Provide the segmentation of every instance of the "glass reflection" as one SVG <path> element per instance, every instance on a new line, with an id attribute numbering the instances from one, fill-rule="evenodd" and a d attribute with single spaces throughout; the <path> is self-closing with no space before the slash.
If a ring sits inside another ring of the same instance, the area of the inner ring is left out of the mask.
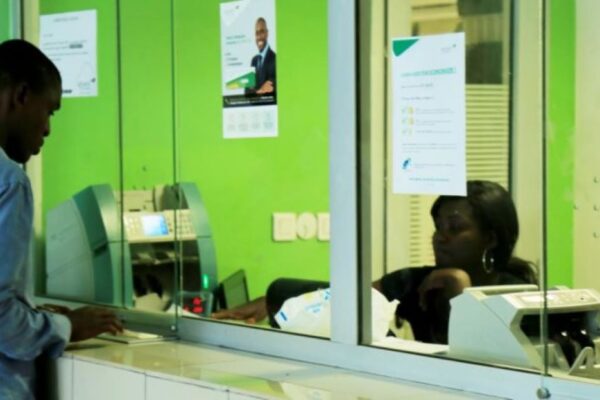
<path id="1" fill-rule="evenodd" d="M 107 184 L 89 186 L 80 191 L 48 210 L 46 221 L 46 295 L 88 302 L 119 306 L 125 305 L 122 289 L 122 278 L 123 270 L 121 254 L 122 249 L 121 208 L 112 186 Z"/>
<path id="2" fill-rule="evenodd" d="M 545 101 L 546 115 L 546 164 L 544 170 L 548 184 L 545 195 L 547 207 L 546 219 L 548 264 L 547 280 L 548 290 L 545 303 L 548 356 L 545 369 L 550 375 L 592 379 L 596 385 L 600 379 L 600 284 L 597 271 L 598 237 L 598 179 L 596 174 L 598 137 L 596 128 L 598 124 L 597 95 L 599 87 L 597 76 L 598 56 L 598 42 L 592 39 L 598 36 L 597 14 L 600 10 L 598 1 L 578 0 L 570 2 L 550 2 L 547 7 L 548 21 L 546 28 L 546 84 L 548 91 Z"/>
<path id="3" fill-rule="evenodd" d="M 431 214 L 435 227 L 432 242 L 435 261 L 435 266 L 404 268 L 385 275 L 373 285 L 390 300 L 395 299 L 400 301 L 396 314 L 398 328 L 405 320 L 409 323 L 415 340 L 432 343 L 447 343 L 450 312 L 450 300 L 471 286 L 529 284 L 537 283 L 535 270 L 531 264 L 512 255 L 519 233 L 516 210 L 509 193 L 498 184 L 488 181 L 469 181 L 467 185 L 467 197 L 440 196 L 432 205 Z"/>
<path id="4" fill-rule="evenodd" d="M 173 24 L 170 13 L 173 1 L 134 1 L 118 2 L 119 46 L 121 160 L 122 175 L 118 195 L 123 211 L 123 288 L 125 305 L 131 309 L 154 315 L 165 315 L 170 325 L 175 326 L 179 277 L 178 265 L 181 255 L 178 251 L 180 236 L 184 234 L 186 239 L 195 237 L 189 228 L 189 212 L 178 210 L 188 199 L 188 192 L 182 190 L 176 182 L 174 166 L 175 138 L 174 103 L 172 74 L 173 66 L 172 50 Z M 157 40 L 149 41 L 154 36 Z"/>
<path id="5" fill-rule="evenodd" d="M 58 132 L 43 160 L 44 201 L 46 260 L 41 276 L 45 294 L 59 298 L 119 307 L 146 312 L 128 320 L 147 324 L 145 313 L 152 312 L 151 319 L 161 325 L 174 326 L 178 277 L 176 244 L 177 228 L 188 228 L 187 224 L 175 220 L 188 221 L 186 209 L 178 219 L 175 212 L 180 203 L 177 193 L 181 188 L 174 184 L 173 157 L 173 104 L 171 74 L 171 39 L 170 2 L 144 3 L 88 0 L 79 4 L 76 10 L 69 1 L 40 1 L 41 14 L 52 14 L 84 11 L 93 15 L 94 33 L 98 76 L 94 78 L 99 93 L 68 96 L 53 128 Z M 149 33 L 163 38 L 163 42 L 150 44 L 147 39 Z M 145 19 L 155 20 L 151 30 L 141 28 Z M 149 65 L 148 60 L 161 60 Z"/>
<path id="6" fill-rule="evenodd" d="M 523 318 L 523 308 L 510 302 L 502 306 L 509 320 L 503 325 L 493 321 L 501 294 L 537 290 L 537 269 L 533 262 L 516 257 L 513 253 L 520 233 L 516 207 L 510 193 L 509 179 L 511 166 L 511 72 L 512 2 L 459 0 L 452 2 L 399 1 L 388 1 L 387 8 L 378 11 L 376 2 L 371 2 L 371 12 L 387 20 L 387 31 L 381 33 L 387 45 L 395 38 L 465 32 L 466 147 L 467 197 L 402 195 L 394 194 L 390 184 L 392 180 L 393 140 L 390 132 L 393 101 L 380 87 L 390 87 L 392 71 L 388 60 L 378 65 L 371 61 L 371 71 L 361 77 L 368 88 L 360 110 L 373 121 L 384 120 L 385 124 L 372 123 L 360 134 L 369 138 L 372 147 L 381 146 L 381 156 L 372 155 L 367 168 L 381 175 L 381 183 L 372 183 L 366 196 L 372 199 L 381 198 L 382 222 L 372 218 L 367 222 L 385 233 L 382 241 L 373 235 L 369 239 L 374 253 L 380 252 L 380 259 L 371 258 L 374 286 L 390 300 L 399 300 L 390 329 L 395 337 L 372 343 L 376 345 L 414 351 L 422 351 L 484 362 L 492 362 L 539 369 L 543 366 L 543 345 L 539 331 L 534 333 L 530 328 L 532 321 L 540 322 L 540 307 L 533 309 L 533 318 Z M 493 340 L 509 340 L 514 335 L 522 339 L 503 354 Z M 379 56 L 377 40 L 367 46 L 372 58 Z M 377 31 L 377 21 L 370 21 L 371 26 L 363 29 L 373 36 Z M 377 101 L 386 108 L 387 114 L 374 105 Z M 517 178 L 528 171 L 512 172 Z M 387 71 L 383 79 L 376 71 Z M 528 229 L 524 229 L 524 234 L 529 237 Z"/>
<path id="7" fill-rule="evenodd" d="M 202 309 L 220 320 L 254 323 L 268 328 L 266 303 L 263 297 L 272 281 L 282 276 L 304 279 L 327 280 L 329 275 L 329 246 L 327 232 L 329 177 L 327 134 L 327 2 L 258 1 L 240 8 L 246 11 L 234 20 L 236 2 L 180 0 L 174 2 L 174 56 L 175 95 L 177 108 L 176 141 L 178 180 L 193 183 L 202 197 L 206 213 L 191 222 L 210 225 L 215 271 L 211 306 Z M 182 301 L 188 306 L 182 316 L 192 318 L 194 295 L 185 287 L 194 281 L 182 276 Z M 200 266 L 203 275 L 207 250 L 199 248 Z M 297 24 L 302 20 L 312 20 L 310 31 Z M 298 54 L 304 54 L 303 62 L 298 62 Z M 318 230 L 318 221 L 323 221 L 322 228 Z M 276 76 L 273 70 L 276 53 Z M 244 311 L 236 308 L 246 304 Z"/>
<path id="8" fill-rule="evenodd" d="M 45 16 L 95 9 L 94 17 L 98 27 L 98 35 L 101 39 L 97 48 L 97 74 L 103 78 L 96 81 L 98 90 L 103 96 L 78 97 L 63 92 L 62 108 L 53 121 L 52 129 L 54 134 L 48 142 L 43 155 L 41 181 L 43 192 L 41 208 L 39 212 L 43 221 L 43 230 L 40 236 L 42 244 L 37 254 L 36 288 L 38 294 L 63 299 L 95 303 L 120 307 L 124 305 L 122 286 L 122 238 L 121 223 L 122 211 L 116 191 L 120 188 L 120 161 L 121 153 L 118 126 L 119 122 L 118 75 L 117 33 L 114 27 L 116 2 L 112 1 L 95 4 L 80 4 L 85 8 L 74 9 L 64 2 L 40 1 L 40 15 Z"/>

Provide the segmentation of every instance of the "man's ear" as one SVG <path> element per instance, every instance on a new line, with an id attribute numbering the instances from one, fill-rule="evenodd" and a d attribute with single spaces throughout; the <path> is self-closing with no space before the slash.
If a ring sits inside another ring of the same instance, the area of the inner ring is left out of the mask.
<path id="1" fill-rule="evenodd" d="M 26 104 L 30 96 L 31 91 L 29 85 L 25 81 L 14 86 L 11 98 L 11 104 L 13 108 L 21 107 Z"/>

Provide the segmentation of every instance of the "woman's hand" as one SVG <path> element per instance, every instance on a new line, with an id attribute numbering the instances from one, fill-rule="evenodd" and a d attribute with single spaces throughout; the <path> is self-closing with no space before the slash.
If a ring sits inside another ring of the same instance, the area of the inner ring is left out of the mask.
<path id="1" fill-rule="evenodd" d="M 221 310 L 212 314 L 211 317 L 217 319 L 222 319 L 241 320 L 250 324 L 254 324 L 263 320 L 267 316 L 266 299 L 264 295 L 245 304 L 231 309 Z"/>
<path id="2" fill-rule="evenodd" d="M 420 306 L 423 310 L 427 310 L 429 301 L 429 294 L 433 291 L 439 293 L 448 300 L 462 293 L 464 289 L 472 286 L 471 280 L 469 276 L 464 270 L 456 268 L 436 268 L 427 276 L 418 288 Z"/>

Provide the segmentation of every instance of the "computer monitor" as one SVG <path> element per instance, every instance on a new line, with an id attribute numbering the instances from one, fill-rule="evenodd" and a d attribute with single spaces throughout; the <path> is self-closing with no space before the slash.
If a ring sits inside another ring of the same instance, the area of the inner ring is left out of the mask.
<path id="1" fill-rule="evenodd" d="M 221 282 L 218 291 L 218 304 L 221 309 L 230 309 L 250 302 L 245 271 L 240 269 L 225 279 Z"/>

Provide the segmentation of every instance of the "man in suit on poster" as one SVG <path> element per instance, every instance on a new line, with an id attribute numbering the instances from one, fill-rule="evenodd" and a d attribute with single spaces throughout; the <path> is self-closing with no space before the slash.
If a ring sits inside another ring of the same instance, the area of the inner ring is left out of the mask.
<path id="1" fill-rule="evenodd" d="M 255 75 L 256 79 L 254 88 L 248 89 L 247 94 L 266 95 L 271 95 L 275 93 L 276 89 L 276 54 L 271 48 L 268 42 L 268 30 L 266 20 L 261 17 L 257 19 L 255 26 L 255 37 L 258 50 L 258 54 L 252 58 L 251 65 L 255 70 Z"/>

